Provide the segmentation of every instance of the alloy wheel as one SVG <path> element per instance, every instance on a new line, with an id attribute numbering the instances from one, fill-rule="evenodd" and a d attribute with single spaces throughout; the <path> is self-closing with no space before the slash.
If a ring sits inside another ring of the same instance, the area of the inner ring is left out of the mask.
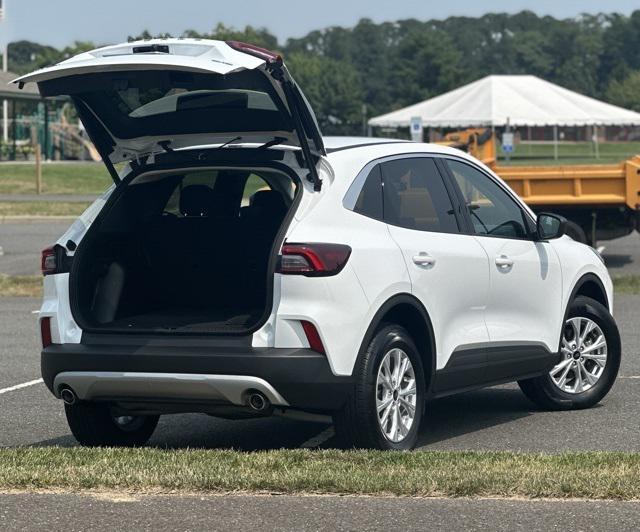
<path id="1" fill-rule="evenodd" d="M 574 317 L 567 320 L 563 332 L 561 349 L 562 359 L 550 372 L 551 379 L 558 388 L 564 392 L 572 394 L 582 393 L 590 389 L 598 382 L 604 371 L 607 360 L 607 344 L 605 336 L 599 325 L 593 320 L 583 317 Z"/>
<path id="2" fill-rule="evenodd" d="M 414 369 L 409 357 L 402 349 L 393 348 L 384 355 L 378 371 L 376 385 L 376 405 L 379 425 L 386 438 L 392 442 L 397 443 L 405 439 L 415 422 L 417 394 L 417 387 Z"/>

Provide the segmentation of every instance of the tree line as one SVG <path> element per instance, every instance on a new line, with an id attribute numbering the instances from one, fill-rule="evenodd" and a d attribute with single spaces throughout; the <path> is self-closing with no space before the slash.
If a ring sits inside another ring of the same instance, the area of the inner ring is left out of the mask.
<path id="1" fill-rule="evenodd" d="M 323 130 L 326 134 L 357 134 L 362 132 L 364 119 L 424 100 L 490 74 L 532 74 L 584 94 L 640 111 L 640 9 L 628 16 L 613 14 L 582 15 L 571 19 L 558 19 L 525 11 L 513 15 L 493 13 L 478 18 L 462 17 L 423 21 L 413 19 L 380 23 L 363 18 L 352 28 L 334 27 L 313 31 L 301 38 L 292 38 L 282 43 L 265 28 L 235 29 L 219 24 L 208 34 L 187 30 L 181 36 L 250 42 L 282 53 L 292 73 L 313 105 Z M 19 41 L 9 45 L 9 65 L 12 72 L 23 73 L 57 62 L 76 53 L 97 47 L 93 42 L 77 42 L 61 50 L 27 41 Z M 171 36 L 168 34 L 152 35 L 146 31 L 128 40 Z"/>

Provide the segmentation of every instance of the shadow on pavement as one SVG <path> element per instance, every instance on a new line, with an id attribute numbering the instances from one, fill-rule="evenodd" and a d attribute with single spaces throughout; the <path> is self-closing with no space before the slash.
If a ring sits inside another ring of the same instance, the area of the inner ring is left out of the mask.
<path id="1" fill-rule="evenodd" d="M 536 414 L 536 407 L 516 388 L 511 389 L 501 388 L 490 388 L 482 390 L 465 393 L 437 400 L 428 404 L 417 447 L 425 446 L 492 427 L 512 422 Z"/>
<path id="2" fill-rule="evenodd" d="M 604 257 L 607 268 L 613 269 L 620 268 L 624 267 L 626 265 L 631 264 L 635 261 L 631 255 L 623 254 L 606 254 Z"/>
<path id="3" fill-rule="evenodd" d="M 185 448 L 234 449 L 242 451 L 252 451 L 287 448 L 292 449 L 298 448 L 328 429 L 329 425 L 273 417 L 261 419 L 234 421 L 219 419 L 201 414 L 164 415 L 148 445 L 154 447 L 172 449 Z M 535 406 L 525 398 L 518 388 L 494 388 L 470 392 L 434 401 L 428 404 L 417 447 L 421 447 L 444 442 L 451 439 L 515 421 L 538 413 Z M 72 435 L 37 442 L 32 446 L 60 446 L 66 447 L 77 445 Z M 339 447 L 337 438 L 331 437 L 325 441 L 317 442 L 321 448 Z"/>

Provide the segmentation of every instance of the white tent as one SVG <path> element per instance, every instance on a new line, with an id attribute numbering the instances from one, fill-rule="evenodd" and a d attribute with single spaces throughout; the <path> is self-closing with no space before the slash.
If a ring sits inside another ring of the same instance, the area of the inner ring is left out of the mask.
<path id="1" fill-rule="evenodd" d="M 423 127 L 435 127 L 456 128 L 485 126 L 502 127 L 508 123 L 512 126 L 571 126 L 640 125 L 640 114 L 582 95 L 531 75 L 494 75 L 486 77 L 454 90 L 419 103 L 370 119 L 368 125 L 376 127 L 409 127 L 412 117 L 422 117 Z"/>

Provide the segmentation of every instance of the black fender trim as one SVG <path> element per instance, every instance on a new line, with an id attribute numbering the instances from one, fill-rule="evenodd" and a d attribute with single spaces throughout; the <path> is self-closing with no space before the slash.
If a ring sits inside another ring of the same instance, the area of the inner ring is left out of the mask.
<path id="1" fill-rule="evenodd" d="M 573 288 L 569 297 L 567 307 L 565 311 L 565 322 L 566 320 L 571 302 L 575 299 L 577 292 L 588 282 L 594 282 L 599 288 L 601 290 L 605 300 L 605 305 L 608 311 L 610 308 L 610 303 L 608 297 L 607 292 L 602 281 L 596 274 L 592 273 L 586 273 L 578 279 Z"/>
<path id="2" fill-rule="evenodd" d="M 426 333 L 429 339 L 429 351 L 431 355 L 431 368 L 423 368 L 425 372 L 429 371 L 429 388 L 433 384 L 435 376 L 436 366 L 436 357 L 435 336 L 431 320 L 427 311 L 419 300 L 414 296 L 408 293 L 400 293 L 391 297 L 382 304 L 372 319 L 361 343 L 356 362 L 357 365 L 364 354 L 365 351 L 379 327 L 384 322 L 383 318 L 395 307 L 408 304 L 418 311 L 422 318 L 426 327 Z M 422 350 L 425 346 L 417 345 L 418 349 Z M 429 394 L 428 388 L 426 393 Z"/>

